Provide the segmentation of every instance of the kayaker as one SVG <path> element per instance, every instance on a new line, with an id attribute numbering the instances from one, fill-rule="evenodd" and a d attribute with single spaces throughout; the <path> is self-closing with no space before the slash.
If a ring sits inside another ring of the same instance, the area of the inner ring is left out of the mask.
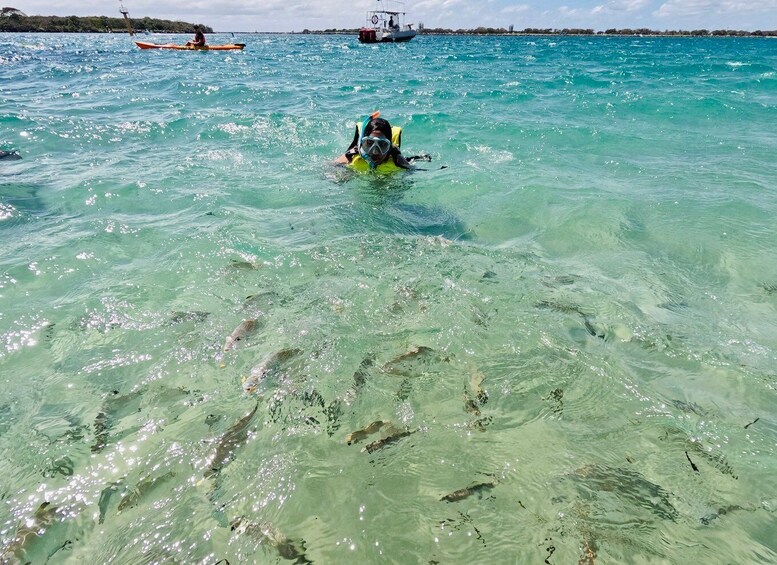
<path id="1" fill-rule="evenodd" d="M 361 126 L 357 126 L 353 139 L 345 154 L 336 159 L 335 163 L 345 165 L 355 169 L 365 171 L 374 169 L 380 172 L 392 172 L 398 170 L 411 168 L 411 164 L 402 154 L 400 150 L 401 140 L 401 127 L 392 127 L 388 121 L 379 117 L 379 111 L 375 113 L 365 119 Z"/>
<path id="2" fill-rule="evenodd" d="M 186 46 L 202 47 L 206 47 L 206 41 L 202 28 L 198 25 L 194 25 L 195 35 L 193 40 L 186 43 Z"/>

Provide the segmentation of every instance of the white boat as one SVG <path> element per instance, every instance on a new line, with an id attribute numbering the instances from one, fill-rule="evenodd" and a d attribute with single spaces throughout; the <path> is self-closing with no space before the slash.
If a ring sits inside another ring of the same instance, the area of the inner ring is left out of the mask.
<path id="1" fill-rule="evenodd" d="M 363 43 L 398 42 L 408 41 L 417 35 L 417 30 L 413 29 L 413 24 L 404 23 L 405 16 L 404 3 L 398 0 L 376 0 L 378 9 L 367 11 L 366 25 L 359 30 L 359 41 Z"/>

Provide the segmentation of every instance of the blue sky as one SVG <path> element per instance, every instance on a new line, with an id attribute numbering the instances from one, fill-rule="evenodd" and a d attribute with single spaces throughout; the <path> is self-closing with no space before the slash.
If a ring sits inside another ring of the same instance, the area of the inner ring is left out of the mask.
<path id="1" fill-rule="evenodd" d="M 404 7 L 408 23 L 423 22 L 427 28 L 514 27 L 519 30 L 529 27 L 548 28 L 591 28 L 598 31 L 613 28 L 647 28 L 659 30 L 727 29 L 758 30 L 777 30 L 777 0 L 536 0 L 408 0 Z M 300 31 L 304 29 L 355 28 L 364 24 L 366 11 L 376 5 L 377 0 L 235 0 L 122 0 L 131 17 L 151 17 L 203 23 L 218 31 Z M 119 0 L 6 0 L 10 5 L 30 15 L 101 15 L 118 16 Z"/>

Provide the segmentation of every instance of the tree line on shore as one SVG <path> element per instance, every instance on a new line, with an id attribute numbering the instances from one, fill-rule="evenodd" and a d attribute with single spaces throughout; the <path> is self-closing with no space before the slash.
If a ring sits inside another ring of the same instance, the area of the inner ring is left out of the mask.
<path id="1" fill-rule="evenodd" d="M 724 30 L 709 30 L 705 29 L 689 30 L 667 30 L 661 31 L 644 28 L 632 29 L 628 28 L 620 29 L 611 28 L 604 31 L 596 31 L 592 29 L 570 28 L 557 29 L 551 28 L 526 28 L 522 30 L 517 30 L 501 28 L 481 27 L 470 29 L 426 28 L 419 24 L 419 32 L 428 35 L 583 35 L 587 36 L 594 35 L 654 36 L 696 36 L 700 37 L 715 36 L 748 37 L 777 37 L 777 30 L 762 31 Z M 329 29 L 321 31 L 313 31 L 305 29 L 302 34 L 358 34 L 358 29 Z"/>
<path id="2" fill-rule="evenodd" d="M 126 24 L 124 18 L 101 16 L 82 17 L 74 16 L 26 16 L 12 13 L 0 17 L 0 32 L 34 32 L 99 33 L 126 32 Z M 194 24 L 186 22 L 156 19 L 146 17 L 141 19 L 131 19 L 133 30 L 140 32 L 181 33 L 194 33 Z M 212 29 L 207 26 L 201 26 L 204 33 L 213 33 Z"/>
<path id="3" fill-rule="evenodd" d="M 672 36 L 692 36 L 777 37 L 777 30 L 764 31 L 720 30 L 697 29 L 688 31 L 682 30 L 667 30 L 661 31 L 644 28 L 632 29 L 608 29 L 604 31 L 596 31 L 592 29 L 572 28 L 555 29 L 551 28 L 527 28 L 520 30 L 486 27 L 479 27 L 471 29 L 425 28 L 419 23 L 418 30 L 426 35 L 577 35 Z M 75 16 L 27 16 L 13 8 L 3 8 L 0 20 L 0 32 L 47 32 L 96 33 L 124 32 L 127 24 L 123 18 L 102 16 L 79 17 Z M 138 19 L 131 19 L 133 30 L 141 32 L 180 33 L 193 33 L 195 24 L 181 21 L 164 20 L 145 17 Z M 349 29 L 303 30 L 302 34 L 358 34 L 358 29 Z M 200 25 L 205 33 L 213 33 L 212 27 Z"/>
<path id="4" fill-rule="evenodd" d="M 761 36 L 777 37 L 777 30 L 766 31 L 718 30 L 699 29 L 695 30 L 667 30 L 661 31 L 644 28 L 630 29 L 632 28 L 617 29 L 613 28 L 602 31 L 596 31 L 592 29 L 571 28 L 555 29 L 527 28 L 521 31 L 501 28 L 489 28 L 479 27 L 473 30 L 453 30 L 437 28 L 432 29 L 428 28 L 424 29 L 425 34 L 481 34 L 490 35 L 494 34 L 503 35 L 515 34 L 526 35 L 597 35 L 658 36 L 734 36 L 738 37 L 755 36 Z"/>

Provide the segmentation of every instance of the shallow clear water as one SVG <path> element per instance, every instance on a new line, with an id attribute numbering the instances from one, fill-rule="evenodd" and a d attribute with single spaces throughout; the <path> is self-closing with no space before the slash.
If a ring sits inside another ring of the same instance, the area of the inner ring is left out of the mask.
<path id="1" fill-rule="evenodd" d="M 405 45 L 364 46 L 347 36 L 212 35 L 210 43 L 245 41 L 243 53 L 141 51 L 124 35 L 0 35 L 0 149 L 18 149 L 24 159 L 0 162 L 0 530 L 5 560 L 74 563 L 352 562 L 357 563 L 774 563 L 777 559 L 777 402 L 777 260 L 775 156 L 777 152 L 777 42 L 751 38 L 420 37 Z M 389 178 L 348 175 L 330 163 L 349 143 L 355 122 L 375 110 L 403 129 L 403 152 L 433 155 L 420 171 Z M 241 384 L 267 356 L 284 351 L 252 395 Z M 223 352 L 226 337 L 249 318 L 257 323 L 233 350 Z"/>

